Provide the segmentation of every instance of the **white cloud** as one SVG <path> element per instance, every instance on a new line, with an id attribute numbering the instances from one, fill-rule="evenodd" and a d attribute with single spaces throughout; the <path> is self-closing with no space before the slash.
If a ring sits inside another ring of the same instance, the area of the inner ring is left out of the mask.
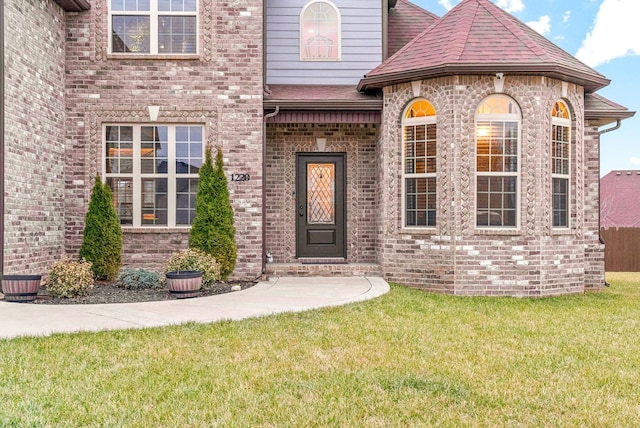
<path id="1" fill-rule="evenodd" d="M 640 2 L 636 0 L 604 0 L 597 15 L 592 31 L 588 33 L 576 55 L 578 59 L 593 67 L 607 63 L 613 59 L 633 55 L 640 55 L 640 26 L 637 21 L 640 14 Z"/>
<path id="2" fill-rule="evenodd" d="M 630 159 L 630 163 L 636 165 L 640 165 L 640 157 L 633 157 Z"/>
<path id="3" fill-rule="evenodd" d="M 495 4 L 510 13 L 521 12 L 525 7 L 522 0 L 493 0 Z M 438 0 L 438 4 L 439 4 L 448 10 L 452 9 L 454 6 L 460 2 L 460 0 Z"/>
<path id="4" fill-rule="evenodd" d="M 446 9 L 449 10 L 453 8 L 453 6 L 451 2 L 451 0 L 438 0 L 438 3 Z"/>
<path id="5" fill-rule="evenodd" d="M 567 12 L 566 10 L 563 16 L 563 23 L 568 23 L 571 17 L 571 13 L 572 13 L 569 9 Z"/>
<path id="6" fill-rule="evenodd" d="M 525 6 L 522 0 L 498 0 L 493 2 L 507 12 L 512 13 L 519 12 L 523 10 Z"/>
<path id="7" fill-rule="evenodd" d="M 547 35 L 551 30 L 551 18 L 546 15 L 540 17 L 538 21 L 528 22 L 526 24 L 537 32 L 543 35 Z"/>

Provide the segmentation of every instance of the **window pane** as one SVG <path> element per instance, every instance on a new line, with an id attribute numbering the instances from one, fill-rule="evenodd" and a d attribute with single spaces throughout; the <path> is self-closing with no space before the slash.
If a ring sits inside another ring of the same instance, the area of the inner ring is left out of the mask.
<path id="1" fill-rule="evenodd" d="M 406 226 L 436 226 L 436 178 L 407 178 L 405 181 L 405 221 Z"/>
<path id="2" fill-rule="evenodd" d="M 553 178 L 553 193 L 552 197 L 553 205 L 553 227 L 568 227 L 568 187 L 569 189 L 568 179 L 560 178 Z"/>
<path id="3" fill-rule="evenodd" d="M 113 195 L 113 200 L 116 211 L 120 220 L 120 224 L 125 225 L 133 225 L 133 183 L 131 178 L 107 178 L 106 181 L 110 188 Z"/>
<path id="4" fill-rule="evenodd" d="M 127 53 L 150 53 L 150 20 L 149 16 L 122 16 L 114 15 L 112 18 L 112 51 L 118 53 L 126 52 Z"/>
<path id="5" fill-rule="evenodd" d="M 141 221 L 142 225 L 167 225 L 167 179 L 143 178 L 141 182 L 142 186 L 141 202 L 142 206 Z"/>
<path id="6" fill-rule="evenodd" d="M 176 181 L 176 225 L 187 225 L 191 224 L 195 215 L 195 204 L 198 187 L 198 178 L 178 178 Z"/>
<path id="7" fill-rule="evenodd" d="M 176 126 L 176 139 L 181 142 L 176 145 L 176 170 L 177 174 L 197 174 L 203 162 L 203 151 L 202 128 L 198 126 Z"/>
<path id="8" fill-rule="evenodd" d="M 192 16 L 182 17 L 184 16 L 160 16 L 158 27 L 158 53 L 196 53 L 196 17 Z"/>
<path id="9" fill-rule="evenodd" d="M 477 227 L 515 227 L 517 218 L 517 177 L 478 177 L 477 182 L 477 195 L 476 199 L 477 209 Z"/>

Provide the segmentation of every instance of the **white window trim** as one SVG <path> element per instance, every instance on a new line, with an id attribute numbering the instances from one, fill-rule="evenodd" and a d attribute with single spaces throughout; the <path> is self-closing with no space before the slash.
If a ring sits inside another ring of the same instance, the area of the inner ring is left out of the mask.
<path id="1" fill-rule="evenodd" d="M 406 173 L 406 162 L 405 147 L 406 143 L 405 136 L 405 126 L 425 125 L 436 124 L 436 140 L 437 138 L 437 115 L 413 118 L 406 118 L 406 114 L 416 102 L 425 101 L 430 102 L 423 98 L 412 99 L 403 112 L 401 126 L 402 139 L 401 155 L 402 159 L 401 166 L 402 170 L 401 187 L 401 191 L 402 229 L 409 231 L 424 230 L 429 230 L 433 231 L 437 228 L 438 220 L 438 210 L 436 209 L 436 225 L 432 226 L 421 226 L 407 225 L 406 220 L 406 178 L 436 178 L 436 190 L 437 188 L 438 157 L 436 152 L 436 173 Z M 438 192 L 436 191 L 436 208 L 438 199 Z"/>
<path id="2" fill-rule="evenodd" d="M 171 56 L 175 55 L 184 56 L 188 56 L 199 55 L 200 49 L 200 1 L 196 1 L 196 12 L 188 12 L 158 11 L 158 0 L 150 0 L 150 11 L 112 11 L 111 6 L 111 1 L 107 0 L 108 6 L 108 53 L 111 55 L 136 56 Z M 194 53 L 188 53 L 158 52 L 158 20 L 159 16 L 195 16 L 196 18 L 196 48 Z M 112 33 L 113 15 L 140 16 L 150 16 L 150 52 L 113 52 L 113 35 Z"/>
<path id="3" fill-rule="evenodd" d="M 551 185 L 551 197 L 553 198 L 553 178 L 567 179 L 567 226 L 554 226 L 553 200 L 551 202 L 552 207 L 551 212 L 552 217 L 551 220 L 552 229 L 563 230 L 571 229 L 571 224 L 572 206 L 571 202 L 572 198 L 572 183 L 571 179 L 572 163 L 571 148 L 572 150 L 572 122 L 571 115 L 568 109 L 568 104 L 562 100 L 558 100 L 566 107 L 569 114 L 569 119 L 560 118 L 553 116 L 551 122 L 552 130 L 554 125 L 559 126 L 566 127 L 568 131 L 568 158 L 569 170 L 568 174 L 563 174 L 551 173 L 552 180 Z M 552 133 L 551 150 L 553 150 L 553 135 Z M 551 151 L 551 159 L 553 163 L 553 155 Z M 551 166 L 553 172 L 553 164 Z"/>
<path id="4" fill-rule="evenodd" d="M 480 102 L 476 108 L 474 127 L 474 146 L 473 167 L 475 178 L 475 191 L 473 196 L 475 207 L 473 220 L 476 231 L 496 231 L 497 233 L 505 231 L 518 231 L 521 227 L 521 197 L 522 151 L 522 114 L 520 109 L 515 100 L 505 95 L 494 94 L 486 97 Z M 517 151 L 517 162 L 518 168 L 517 172 L 478 172 L 477 167 L 477 136 L 478 122 L 518 122 Z M 516 222 L 515 226 L 478 226 L 477 222 L 478 200 L 477 202 L 478 191 L 477 187 L 478 177 L 516 177 Z M 510 100 L 517 109 L 517 113 L 507 114 L 478 114 L 477 109 L 486 99 L 493 96 L 499 96 Z"/>
<path id="5" fill-rule="evenodd" d="M 307 62 L 337 62 L 342 61 L 342 22 L 340 10 L 334 3 L 328 0 L 312 0 L 303 7 L 299 17 L 299 55 L 300 61 Z M 337 42 L 338 53 L 337 58 L 307 58 L 303 56 L 304 47 L 303 38 L 303 17 L 308 8 L 314 4 L 319 2 L 326 3 L 332 7 L 336 11 L 338 23 L 338 44 Z"/>
<path id="6" fill-rule="evenodd" d="M 169 229 L 177 228 L 184 229 L 190 229 L 192 225 L 176 225 L 176 216 L 177 200 L 176 191 L 176 178 L 199 178 L 199 173 L 181 174 L 176 174 L 176 127 L 183 126 L 198 126 L 202 128 L 202 158 L 204 163 L 204 148 L 206 143 L 205 128 L 204 124 L 181 124 L 145 123 L 103 123 L 102 130 L 102 177 L 106 178 L 132 178 L 132 186 L 133 217 L 131 225 L 122 225 L 122 228 L 133 228 L 156 229 L 160 228 Z M 108 126 L 133 126 L 133 173 L 106 173 L 106 130 Z M 168 126 L 168 157 L 167 173 L 141 173 L 141 128 L 147 126 Z M 143 225 L 141 217 L 142 209 L 142 178 L 167 178 L 167 225 Z"/>

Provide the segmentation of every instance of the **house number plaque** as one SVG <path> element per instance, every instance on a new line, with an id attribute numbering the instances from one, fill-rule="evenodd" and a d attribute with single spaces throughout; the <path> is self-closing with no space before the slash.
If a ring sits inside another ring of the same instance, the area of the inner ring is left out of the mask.
<path id="1" fill-rule="evenodd" d="M 242 173 L 243 174 L 231 174 L 231 181 L 241 182 L 242 181 L 248 181 L 250 180 L 250 176 L 251 175 Z"/>

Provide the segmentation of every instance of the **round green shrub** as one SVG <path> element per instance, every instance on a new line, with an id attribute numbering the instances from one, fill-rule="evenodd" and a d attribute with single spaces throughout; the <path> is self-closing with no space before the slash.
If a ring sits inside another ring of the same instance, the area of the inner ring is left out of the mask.
<path id="1" fill-rule="evenodd" d="M 156 289 L 162 287 L 161 277 L 159 273 L 141 269 L 137 269 L 133 270 L 126 270 L 119 275 L 115 282 L 115 285 L 120 288 L 129 289 Z"/>
<path id="2" fill-rule="evenodd" d="M 67 259 L 64 259 L 54 264 L 50 270 L 43 284 L 52 296 L 62 298 L 68 298 L 87 295 L 94 285 L 92 269 L 92 263 L 83 259 L 79 261 Z"/>
<path id="3" fill-rule="evenodd" d="M 202 287 L 205 288 L 212 286 L 216 281 L 220 280 L 220 266 L 213 256 L 200 250 L 193 248 L 178 252 L 171 257 L 166 264 L 164 270 L 165 275 L 168 272 L 191 271 L 195 270 L 203 272 Z"/>

